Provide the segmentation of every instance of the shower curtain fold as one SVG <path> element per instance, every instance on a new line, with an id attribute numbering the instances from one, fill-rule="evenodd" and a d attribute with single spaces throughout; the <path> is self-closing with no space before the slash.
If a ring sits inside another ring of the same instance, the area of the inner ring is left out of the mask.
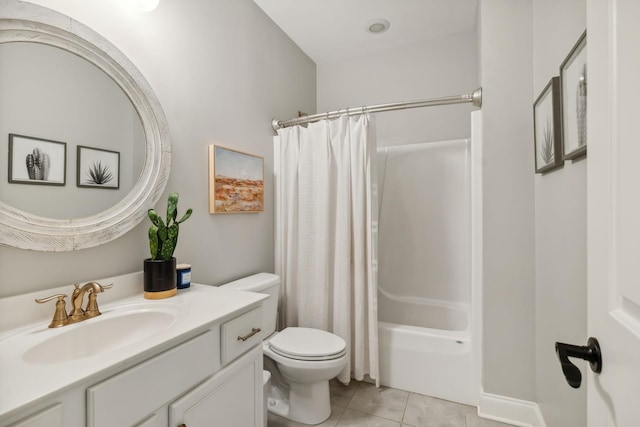
<path id="1" fill-rule="evenodd" d="M 276 273 L 282 277 L 284 325 L 309 327 L 327 330 L 341 336 L 346 342 L 350 357 L 346 368 L 337 378 L 346 385 L 352 377 L 361 381 L 367 374 L 378 383 L 377 282 L 377 210 L 375 168 L 375 130 L 371 117 L 364 115 L 316 122 L 305 128 L 298 126 L 278 130 L 275 145 L 276 207 Z"/>

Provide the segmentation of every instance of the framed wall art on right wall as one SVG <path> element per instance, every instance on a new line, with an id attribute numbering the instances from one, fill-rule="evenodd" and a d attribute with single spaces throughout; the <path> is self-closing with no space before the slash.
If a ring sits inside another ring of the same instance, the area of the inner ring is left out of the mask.
<path id="1" fill-rule="evenodd" d="M 585 155 L 587 151 L 587 67 L 586 30 L 579 39 L 560 66 L 560 83 L 562 102 L 563 156 L 565 160 L 575 159 Z"/>
<path id="2" fill-rule="evenodd" d="M 562 148 L 562 134 L 560 104 L 559 77 L 553 77 L 539 95 L 534 104 L 534 135 L 535 173 L 546 173 L 563 166 L 564 162 L 561 150 Z"/>

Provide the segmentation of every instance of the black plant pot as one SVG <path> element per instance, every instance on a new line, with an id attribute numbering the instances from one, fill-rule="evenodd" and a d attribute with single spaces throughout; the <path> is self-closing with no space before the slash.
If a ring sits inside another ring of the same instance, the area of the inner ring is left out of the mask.
<path id="1" fill-rule="evenodd" d="M 149 258 L 144 260 L 144 297 L 148 299 L 159 299 L 171 297 L 176 294 L 177 290 L 176 258 L 172 258 L 168 260 L 153 260 Z"/>

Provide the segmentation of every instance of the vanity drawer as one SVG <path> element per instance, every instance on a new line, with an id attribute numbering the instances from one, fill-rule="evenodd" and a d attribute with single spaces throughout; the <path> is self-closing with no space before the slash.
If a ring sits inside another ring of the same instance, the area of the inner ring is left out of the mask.
<path id="1" fill-rule="evenodd" d="M 217 330 L 210 330 L 151 359 L 87 389 L 87 417 L 88 427 L 97 427 L 130 426 L 142 420 L 159 407 L 174 399 L 215 372 L 218 368 L 215 355 L 219 343 Z"/>
<path id="2" fill-rule="evenodd" d="M 230 362 L 256 345 L 261 343 L 264 337 L 262 321 L 263 319 L 261 306 L 258 307 L 235 318 L 221 325 L 221 360 L 223 366 Z"/>

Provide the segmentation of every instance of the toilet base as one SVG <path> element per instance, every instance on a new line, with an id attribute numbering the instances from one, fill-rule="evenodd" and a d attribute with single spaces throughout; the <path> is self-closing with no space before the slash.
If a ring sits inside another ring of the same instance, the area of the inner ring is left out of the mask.
<path id="1" fill-rule="evenodd" d="M 276 386 L 272 385 L 268 398 L 268 411 L 275 414 L 300 423 L 312 425 L 321 423 L 329 418 L 331 414 L 329 384 L 328 380 L 315 383 L 297 383 L 289 381 L 290 390 L 284 390 Z"/>

